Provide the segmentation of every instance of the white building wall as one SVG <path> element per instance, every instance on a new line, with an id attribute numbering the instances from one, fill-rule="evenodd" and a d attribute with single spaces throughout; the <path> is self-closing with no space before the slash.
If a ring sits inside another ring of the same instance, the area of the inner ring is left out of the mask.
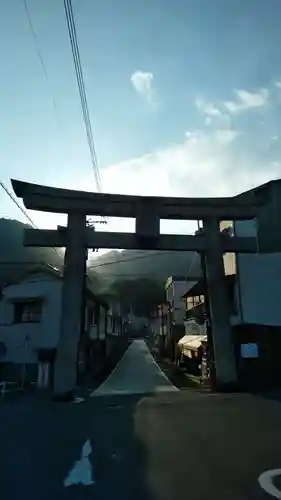
<path id="1" fill-rule="evenodd" d="M 276 326 L 281 325 L 281 253 L 274 254 L 237 254 L 237 267 L 239 287 L 240 299 L 242 306 L 242 321 L 246 323 L 252 323 Z M 256 220 L 240 221 L 235 222 L 235 232 L 237 236 L 256 236 Z"/>
<path id="2" fill-rule="evenodd" d="M 2 361 L 17 363 L 37 363 L 37 348 L 52 348 L 57 345 L 59 337 L 60 312 L 61 302 L 62 280 L 50 277 L 42 273 L 30 277 L 18 284 L 7 286 L 3 291 L 3 298 L 0 304 L 0 341 L 6 345 L 7 352 L 6 356 Z M 36 323 L 13 323 L 13 299 L 37 298 L 38 296 L 43 298 L 41 322 Z"/>

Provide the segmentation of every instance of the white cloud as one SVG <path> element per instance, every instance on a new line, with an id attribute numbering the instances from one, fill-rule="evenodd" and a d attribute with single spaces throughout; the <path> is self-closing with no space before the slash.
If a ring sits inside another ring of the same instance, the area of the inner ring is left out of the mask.
<path id="1" fill-rule="evenodd" d="M 238 131 L 223 129 L 223 130 L 187 132 L 184 141 L 170 146 L 165 149 L 123 162 L 109 167 L 102 172 L 103 189 L 108 192 L 143 195 L 182 196 L 190 197 L 203 196 L 230 196 L 251 188 L 281 175 L 281 168 L 279 164 L 255 162 L 248 153 L 237 156 L 237 148 L 233 146 L 233 141 L 238 135 Z M 163 231 L 175 231 L 186 232 L 191 231 L 191 225 L 184 221 L 171 224 L 163 224 Z M 115 221 L 115 230 L 133 230 L 134 226 L 123 221 Z M 110 231 L 114 227 L 109 226 Z"/>
<path id="2" fill-rule="evenodd" d="M 276 87 L 280 89 L 281 87 L 281 81 L 279 80 L 277 81 L 275 81 L 274 84 Z"/>
<path id="3" fill-rule="evenodd" d="M 224 196 L 233 195 L 268 181 L 281 175 L 281 163 L 255 159 L 248 150 L 244 153 L 239 146 L 239 132 L 233 129 L 225 123 L 224 127 L 216 130 L 210 129 L 198 130 L 186 132 L 185 136 L 181 142 L 169 146 L 164 149 L 103 168 L 101 172 L 102 183 L 104 192 L 144 195 L 175 196 L 193 197 L 202 196 Z M 65 224 L 65 216 L 58 216 L 34 212 L 32 216 L 36 224 L 41 227 L 54 227 L 58 224 Z M 98 227 L 99 230 L 114 231 L 134 231 L 134 221 L 126 219 L 109 219 L 108 225 Z M 161 228 L 161 232 L 176 232 L 185 233 L 192 232 L 194 226 L 187 221 L 164 221 Z M 92 187 L 89 183 L 89 176 L 82 177 L 80 173 L 76 179 L 61 182 L 61 187 L 91 191 Z"/>
<path id="4" fill-rule="evenodd" d="M 213 121 L 213 119 L 209 116 L 207 116 L 205 120 L 205 126 L 207 126 L 207 127 L 211 125 L 212 125 Z"/>
<path id="5" fill-rule="evenodd" d="M 130 80 L 135 90 L 145 99 L 149 102 L 151 103 L 155 102 L 155 90 L 153 84 L 153 82 L 154 78 L 153 73 L 140 71 L 138 70 L 132 74 Z"/>
<path id="6" fill-rule="evenodd" d="M 228 129 L 218 129 L 220 130 L 216 130 L 214 134 L 218 142 L 222 144 L 230 143 L 240 135 L 241 135 L 239 131 Z"/>
<path id="7" fill-rule="evenodd" d="M 224 105 L 230 113 L 235 113 L 252 108 L 262 107 L 266 104 L 269 96 L 269 93 L 267 89 L 263 88 L 256 92 L 251 92 L 244 90 L 237 90 L 236 93 L 237 98 L 236 101 L 227 101 L 223 103 Z"/>
<path id="8" fill-rule="evenodd" d="M 196 98 L 195 104 L 199 110 L 203 112 L 210 117 L 221 116 L 222 114 L 218 107 L 215 106 L 212 102 L 208 102 L 204 99 L 202 98 L 198 98 L 197 100 Z"/>

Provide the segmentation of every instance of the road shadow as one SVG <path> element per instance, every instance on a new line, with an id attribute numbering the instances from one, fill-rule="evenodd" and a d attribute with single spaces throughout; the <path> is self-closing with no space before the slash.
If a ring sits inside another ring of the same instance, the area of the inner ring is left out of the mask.
<path id="1" fill-rule="evenodd" d="M 139 434 L 137 408 L 144 395 L 131 395 L 129 396 L 100 396 L 91 399 L 91 404 L 95 414 L 94 423 L 92 431 L 93 453 L 92 451 L 96 481 L 95 490 L 96 498 L 110 500 L 115 497 L 125 500 L 154 500 L 147 483 L 147 452 Z"/>
<path id="2" fill-rule="evenodd" d="M 1 447 L 0 451 L 1 471 L 1 500 L 13 500 L 24 491 L 28 498 L 39 498 L 43 500 L 52 498 L 61 500 L 71 498 L 79 500 L 96 498 L 100 500 L 111 500 L 116 497 L 125 500 L 154 500 L 147 483 L 147 452 L 138 431 L 136 411 L 142 395 L 130 396 L 102 397 L 90 398 L 82 404 L 45 402 L 41 404 L 27 403 L 8 404 L 2 407 L 0 437 Z M 89 439 L 92 450 L 89 457 L 92 467 L 93 484 L 88 486 L 79 484 L 64 487 L 64 481 L 73 467 L 81 458 L 82 448 Z M 20 425 L 15 423 L 20 419 Z"/>
<path id="3" fill-rule="evenodd" d="M 204 389 L 200 383 L 200 377 L 189 374 L 186 370 L 179 367 L 169 360 L 164 358 L 159 354 L 158 350 L 153 350 L 149 345 L 151 354 L 163 372 L 170 381 L 176 387 L 181 390 L 188 390 L 192 389 L 197 391 L 201 391 Z"/>
<path id="4" fill-rule="evenodd" d="M 253 395 L 269 400 L 275 401 L 281 403 L 281 388 L 276 388 L 274 389 L 268 389 L 268 390 L 252 392 Z"/>

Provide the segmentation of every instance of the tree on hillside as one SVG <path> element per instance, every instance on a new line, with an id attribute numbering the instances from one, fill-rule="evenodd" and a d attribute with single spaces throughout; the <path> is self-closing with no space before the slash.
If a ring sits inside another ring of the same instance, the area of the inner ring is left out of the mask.
<path id="1" fill-rule="evenodd" d="M 148 316 L 154 311 L 158 304 L 162 302 L 165 298 L 165 294 L 164 287 L 156 281 L 151 279 L 141 278 L 140 279 L 120 280 L 114 282 L 110 288 L 110 292 L 117 296 L 122 306 L 126 308 L 129 313 L 130 307 L 136 316 Z"/>

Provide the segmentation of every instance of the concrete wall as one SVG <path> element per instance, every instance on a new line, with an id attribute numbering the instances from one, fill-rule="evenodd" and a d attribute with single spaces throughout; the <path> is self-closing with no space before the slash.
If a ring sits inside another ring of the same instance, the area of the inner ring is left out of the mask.
<path id="1" fill-rule="evenodd" d="M 51 348 L 56 346 L 59 336 L 59 329 L 61 298 L 62 281 L 58 279 L 46 275 L 42 274 L 37 274 L 17 284 L 6 287 L 3 291 L 3 298 L 0 304 L 0 341 L 6 345 L 7 353 L 5 358 L 0 361 L 15 363 L 37 363 L 37 348 Z M 35 323 L 14 323 L 14 312 L 13 299 L 37 298 L 38 297 L 43 298 L 41 322 Z"/>
<path id="2" fill-rule="evenodd" d="M 238 278 L 239 285 L 237 290 L 240 295 L 240 301 L 242 305 L 242 322 L 251 323 L 255 323 L 263 325 L 277 326 L 281 325 L 281 253 L 274 254 L 238 254 L 236 258 L 237 262 Z M 235 224 L 235 234 L 238 236 L 256 236 L 256 223 L 253 219 L 252 221 L 237 221 Z"/>

